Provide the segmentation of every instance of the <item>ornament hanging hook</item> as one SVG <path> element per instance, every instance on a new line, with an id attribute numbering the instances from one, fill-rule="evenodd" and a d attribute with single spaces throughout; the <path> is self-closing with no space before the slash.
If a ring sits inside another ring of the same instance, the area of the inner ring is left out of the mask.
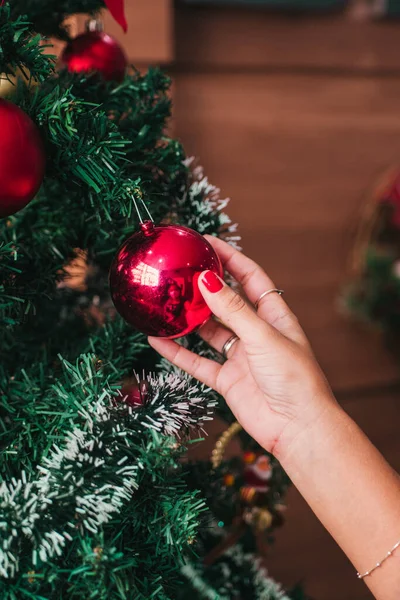
<path id="1" fill-rule="evenodd" d="M 142 207 L 147 215 L 148 218 L 143 219 L 138 203 L 134 195 L 132 194 L 132 198 L 136 212 L 138 216 L 140 223 L 140 228 L 145 236 L 149 236 L 153 235 L 154 231 L 154 221 L 150 212 L 148 208 L 140 194 L 139 199 Z"/>
<path id="2" fill-rule="evenodd" d="M 100 17 L 101 16 L 97 16 L 90 18 L 86 23 L 86 31 L 89 32 L 103 32 L 104 30 L 104 24 Z"/>
<path id="3" fill-rule="evenodd" d="M 147 213 L 148 219 L 143 220 L 137 201 L 134 195 L 132 193 L 132 198 L 136 212 L 138 216 L 140 223 L 142 224 L 146 221 L 150 220 L 154 224 L 154 220 L 146 204 L 142 198 L 143 197 L 140 197 L 140 201 L 141 205 L 146 213 Z"/>

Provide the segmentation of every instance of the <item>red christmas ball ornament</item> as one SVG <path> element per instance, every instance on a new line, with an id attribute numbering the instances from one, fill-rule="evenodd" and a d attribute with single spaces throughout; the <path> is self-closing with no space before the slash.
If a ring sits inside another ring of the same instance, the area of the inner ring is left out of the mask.
<path id="1" fill-rule="evenodd" d="M 18 106 L 4 99 L 0 99 L 0 218 L 7 217 L 14 214 L 26 206 L 34 197 L 38 191 L 43 180 L 46 162 L 44 148 L 38 129 L 28 115 L 21 110 Z"/>
<path id="2" fill-rule="evenodd" d="M 219 258 L 210 244 L 200 234 L 186 227 L 178 225 L 155 225 L 150 221 L 145 221 L 137 233 L 133 234 L 121 247 L 115 257 L 110 270 L 110 286 L 112 299 L 117 310 L 126 321 L 145 334 L 158 337 L 177 338 L 192 332 L 207 321 L 211 317 L 211 312 L 204 300 L 198 287 L 198 277 L 203 270 L 210 270 L 222 277 L 223 271 Z"/>
<path id="3" fill-rule="evenodd" d="M 125 53 L 122 48 L 113 37 L 101 31 L 88 31 L 71 40 L 67 45 L 61 55 L 61 61 L 67 68 L 71 72 L 84 73 L 97 72 L 101 74 L 105 81 L 110 81 L 121 82 L 124 78 L 128 62 Z"/>
<path id="4" fill-rule="evenodd" d="M 125 381 L 120 391 L 120 393 L 122 400 L 132 407 L 137 407 L 145 405 L 150 396 L 151 387 L 149 381 L 142 379 L 131 378 Z"/>

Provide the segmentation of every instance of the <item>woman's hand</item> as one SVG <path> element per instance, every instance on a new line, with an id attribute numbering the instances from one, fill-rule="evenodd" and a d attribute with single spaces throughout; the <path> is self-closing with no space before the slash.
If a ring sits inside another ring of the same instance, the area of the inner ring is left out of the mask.
<path id="1" fill-rule="evenodd" d="M 240 339 L 229 350 L 227 360 L 223 365 L 195 354 L 171 340 L 156 338 L 149 338 L 150 345 L 167 359 L 221 394 L 226 400 L 237 419 L 248 433 L 267 450 L 276 454 L 287 451 L 294 438 L 300 433 L 304 434 L 334 402 L 330 389 L 313 355 L 308 342 L 297 320 L 279 294 L 273 293 L 267 295 L 260 301 L 257 312 L 242 298 L 210 271 L 201 274 L 199 281 L 200 290 L 213 313 L 224 325 L 212 319 L 200 329 L 199 335 L 216 350 L 220 352 L 233 331 Z M 242 286 L 252 306 L 262 293 L 275 287 L 272 281 L 257 264 L 221 240 L 206 236 L 220 257 L 224 267 Z"/>
<path id="2" fill-rule="evenodd" d="M 299 324 L 281 297 L 275 293 L 266 294 L 260 301 L 257 312 L 232 290 L 207 271 L 200 276 L 200 290 L 212 311 L 224 325 L 212 319 L 199 332 L 202 338 L 219 352 L 234 332 L 240 339 L 229 350 L 227 360 L 223 365 L 195 354 L 170 340 L 150 338 L 151 345 L 169 360 L 223 395 L 240 423 L 265 449 L 275 454 L 295 485 L 328 530 L 335 538 L 360 573 L 364 574 L 386 557 L 380 568 L 376 568 L 364 579 L 378 600 L 397 600 L 400 596 L 399 549 L 390 554 L 400 536 L 400 480 L 376 449 L 355 424 L 336 403 Z M 220 257 L 225 267 L 242 285 L 252 306 L 262 294 L 275 286 L 258 265 L 220 240 L 208 238 Z M 371 519 L 371 515 L 379 515 L 379 519 Z"/>

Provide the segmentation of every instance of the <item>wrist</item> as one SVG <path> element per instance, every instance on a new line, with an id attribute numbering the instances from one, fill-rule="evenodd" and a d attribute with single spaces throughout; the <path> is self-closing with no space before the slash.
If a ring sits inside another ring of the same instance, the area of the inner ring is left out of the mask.
<path id="1" fill-rule="evenodd" d="M 309 408 L 307 412 L 303 414 L 301 418 L 293 420 L 285 427 L 273 449 L 273 453 L 288 473 L 307 463 L 327 441 L 334 442 L 334 438 L 338 436 L 350 419 L 330 392 L 326 392 L 316 399 L 314 407 Z"/>

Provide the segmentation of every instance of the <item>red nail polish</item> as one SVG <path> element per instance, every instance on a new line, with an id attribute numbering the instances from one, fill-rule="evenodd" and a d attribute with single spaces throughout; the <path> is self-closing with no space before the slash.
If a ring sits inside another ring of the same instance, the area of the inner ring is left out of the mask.
<path id="1" fill-rule="evenodd" d="M 218 292 L 219 291 L 223 288 L 223 284 L 222 282 L 215 273 L 211 271 L 208 271 L 204 273 L 202 277 L 202 281 L 209 292 L 214 293 Z"/>

